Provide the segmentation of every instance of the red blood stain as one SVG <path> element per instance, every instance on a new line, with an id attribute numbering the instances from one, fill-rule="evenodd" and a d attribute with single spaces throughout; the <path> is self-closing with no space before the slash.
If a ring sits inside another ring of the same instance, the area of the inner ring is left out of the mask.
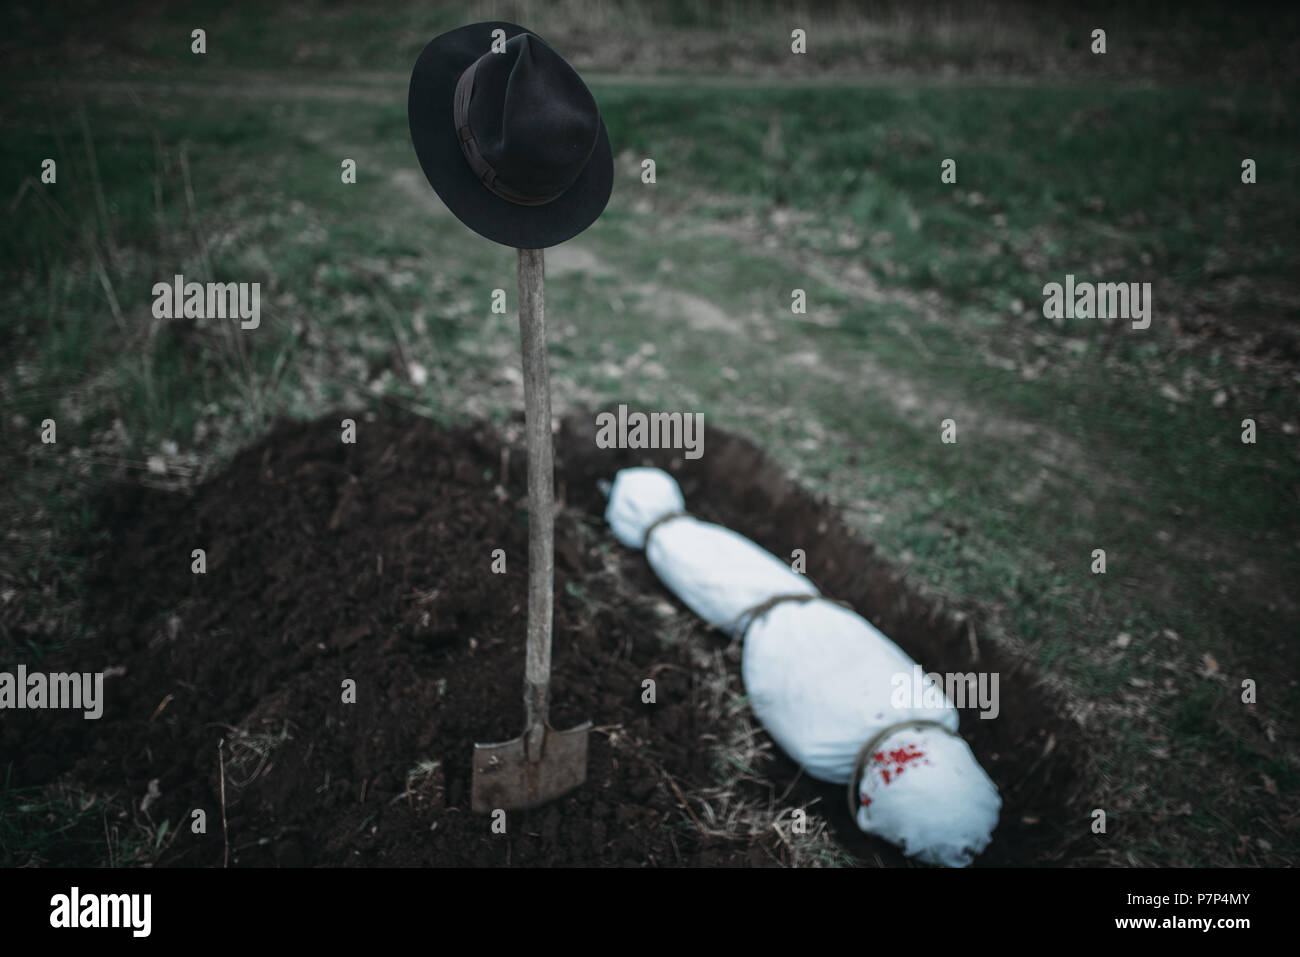
<path id="1" fill-rule="evenodd" d="M 873 756 L 876 763 L 884 765 L 892 764 L 895 766 L 892 772 L 886 767 L 879 769 L 885 785 L 890 784 L 893 777 L 901 775 L 909 763 L 924 758 L 925 754 L 914 743 L 888 752 L 880 751 Z"/>
<path id="2" fill-rule="evenodd" d="M 864 794 L 861 798 L 861 806 L 865 808 L 871 806 L 872 800 L 870 796 Z"/>

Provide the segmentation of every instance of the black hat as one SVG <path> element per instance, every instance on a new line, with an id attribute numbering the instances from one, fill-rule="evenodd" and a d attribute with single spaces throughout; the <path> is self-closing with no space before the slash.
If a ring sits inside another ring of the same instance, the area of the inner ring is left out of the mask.
<path id="1" fill-rule="evenodd" d="M 512 23 L 489 21 L 462 27 L 436 37 L 426 45 L 413 69 L 408 100 L 409 123 L 414 147 L 425 176 L 449 209 L 467 226 L 490 240 L 517 248 L 546 248 L 572 238 L 596 220 L 606 205 L 612 189 L 613 166 L 610 142 L 592 95 L 576 72 L 539 37 Z M 492 52 L 494 30 L 504 30 L 504 51 Z"/>

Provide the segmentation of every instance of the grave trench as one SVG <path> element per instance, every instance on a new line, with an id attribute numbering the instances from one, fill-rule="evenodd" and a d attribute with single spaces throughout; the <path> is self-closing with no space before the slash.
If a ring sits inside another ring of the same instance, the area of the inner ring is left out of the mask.
<path id="1" fill-rule="evenodd" d="M 1086 746 L 1081 728 L 1058 710 L 1035 667 L 987 639 L 972 647 L 969 628 L 985 634 L 978 612 L 960 614 L 922 593 L 845 522 L 834 507 L 799 486 L 783 469 L 750 440 L 711 425 L 705 456 L 687 460 L 679 449 L 597 449 L 593 414 L 574 414 L 563 420 L 557 440 L 557 481 L 570 502 L 599 517 L 605 503 L 595 483 L 624 467 L 651 466 L 667 470 L 680 484 L 688 512 L 733 529 L 781 558 L 799 547 L 806 552 L 808 576 L 826 596 L 847 602 L 910 655 L 928 673 L 994 672 L 999 674 L 1000 716 L 984 721 L 974 709 L 961 710 L 959 730 L 998 787 L 1004 801 L 999 824 L 989 847 L 975 865 L 1051 865 L 1079 861 L 1093 851 L 1081 758 Z M 822 783 L 800 775 L 798 767 L 774 746 L 774 762 L 765 768 L 780 795 L 793 785 L 786 804 L 820 798 L 818 812 L 827 815 L 839 842 L 854 855 L 898 867 L 910 864 L 896 848 L 862 833 L 848 813 L 843 786 Z M 650 570 L 642 552 L 620 547 L 630 575 L 682 607 Z M 702 639 L 723 648 L 728 641 L 701 622 Z"/>
<path id="2" fill-rule="evenodd" d="M 488 544 L 526 555 L 524 449 L 512 441 L 505 497 L 497 493 L 503 439 L 482 425 L 449 431 L 406 415 L 360 416 L 357 446 L 339 442 L 340 412 L 312 422 L 282 422 L 196 489 L 169 493 L 132 484 L 104 489 L 97 537 L 88 543 L 88 615 L 99 637 L 48 662 L 49 670 L 125 665 L 125 675 L 107 683 L 103 721 L 62 714 L 13 714 L 0 721 L 0 751 L 11 760 L 17 786 L 63 782 L 140 799 L 153 777 L 162 783 L 152 819 L 176 821 L 217 794 L 216 738 L 244 728 L 278 748 L 247 787 L 231 788 L 229 820 L 239 865 L 384 863 L 402 866 L 673 863 L 730 866 L 771 863 L 774 834 L 737 840 L 693 835 L 678 800 L 642 755 L 595 736 L 587 786 L 552 805 L 519 815 L 508 852 L 468 812 L 468 755 L 475 740 L 502 740 L 520 733 L 525 563 L 513 561 L 505 579 L 481 574 Z M 690 787 L 708 786 L 706 727 L 688 695 L 663 695 L 650 714 L 640 702 L 640 682 L 653 664 L 672 661 L 680 675 L 693 669 L 687 649 L 664 645 L 652 624 L 657 599 L 678 603 L 654 576 L 641 552 L 616 544 L 605 525 L 598 481 L 629 465 L 658 465 L 679 479 L 689 511 L 743 533 L 778 556 L 803 547 L 810 577 L 827 595 L 850 603 L 930 672 L 999 671 L 1001 715 L 988 722 L 965 710 L 960 729 L 1004 796 L 1002 817 L 992 843 L 975 866 L 1080 863 L 1095 851 L 1080 772 L 1083 736 L 1055 707 L 1032 667 L 985 639 L 974 662 L 965 624 L 912 586 L 826 504 L 798 486 L 752 442 L 712 427 L 706 456 L 686 461 L 679 452 L 597 449 L 593 414 L 566 418 L 556 438 L 557 535 L 555 694 L 551 721 L 560 728 L 591 718 L 645 740 L 656 763 Z M 827 819 L 839 844 L 863 862 L 906 867 L 901 851 L 856 829 L 841 788 L 811 780 L 775 746 L 758 770 L 784 807 L 811 806 Z M 221 866 L 221 843 L 182 830 L 157 864 Z M 600 586 L 606 543 L 623 576 L 594 619 L 565 585 Z M 440 760 L 437 780 L 415 800 L 404 797 L 407 771 L 423 756 Z M 353 712 L 337 705 L 340 675 L 355 675 L 364 692 Z M 55 864 L 92 863 L 102 827 L 86 820 L 85 848 Z M 698 621 L 685 638 L 719 650 L 729 641 Z M 191 575 L 188 555 L 195 541 L 208 544 L 208 574 Z M 739 660 L 728 660 L 734 687 L 741 688 Z"/>

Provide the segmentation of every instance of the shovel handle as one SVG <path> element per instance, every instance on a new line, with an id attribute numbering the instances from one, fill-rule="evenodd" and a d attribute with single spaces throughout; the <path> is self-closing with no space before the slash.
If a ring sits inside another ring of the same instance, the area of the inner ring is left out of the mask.
<path id="1" fill-rule="evenodd" d="M 518 249 L 519 314 L 526 421 L 529 535 L 527 645 L 524 692 L 525 718 L 524 735 L 530 759 L 535 761 L 543 740 L 548 717 L 553 607 L 553 537 L 554 507 L 550 393 L 546 342 L 543 249 Z"/>

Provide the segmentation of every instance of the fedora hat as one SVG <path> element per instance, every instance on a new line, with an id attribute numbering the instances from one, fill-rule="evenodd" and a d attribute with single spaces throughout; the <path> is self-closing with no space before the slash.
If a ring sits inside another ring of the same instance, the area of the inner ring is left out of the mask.
<path id="1" fill-rule="evenodd" d="M 413 69 L 407 101 L 411 139 L 424 174 L 446 206 L 464 224 L 486 238 L 511 247 L 537 249 L 556 245 L 578 234 L 598 218 L 610 196 L 613 178 L 612 150 L 594 98 L 574 69 L 536 35 L 510 22 L 489 21 L 465 26 L 438 36 L 426 45 Z M 493 51 L 493 31 L 504 30 L 504 50 Z"/>

